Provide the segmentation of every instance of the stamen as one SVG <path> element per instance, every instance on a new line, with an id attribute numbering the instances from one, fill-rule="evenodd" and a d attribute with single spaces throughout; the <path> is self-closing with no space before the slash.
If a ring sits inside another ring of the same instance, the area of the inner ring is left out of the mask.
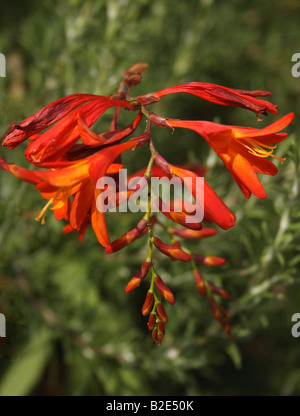
<path id="1" fill-rule="evenodd" d="M 41 221 L 41 225 L 44 225 L 45 223 L 45 217 L 46 213 L 49 208 L 54 202 L 57 196 L 61 191 L 61 187 L 56 193 L 47 203 L 36 218 L 35 217 L 36 221 Z"/>
<path id="2" fill-rule="evenodd" d="M 286 158 L 280 158 L 273 154 L 273 152 L 277 147 L 277 145 L 272 145 L 274 146 L 263 144 L 260 142 L 250 138 L 243 138 L 243 139 L 247 144 L 243 143 L 244 147 L 252 154 L 258 157 L 262 157 L 265 158 L 270 156 L 278 160 L 279 160 L 281 164 L 285 159 Z"/>

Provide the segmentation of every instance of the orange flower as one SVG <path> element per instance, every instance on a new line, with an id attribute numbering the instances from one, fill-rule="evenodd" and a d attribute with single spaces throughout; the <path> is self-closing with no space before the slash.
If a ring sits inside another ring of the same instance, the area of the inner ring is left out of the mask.
<path id="1" fill-rule="evenodd" d="M 277 133 L 293 121 L 294 117 L 294 113 L 290 113 L 272 124 L 262 129 L 222 125 L 205 121 L 188 121 L 167 119 L 171 126 L 191 129 L 197 132 L 203 137 L 219 156 L 246 197 L 249 198 L 252 193 L 261 199 L 266 198 L 266 193 L 257 176 L 256 173 L 275 175 L 278 170 L 274 164 L 266 158 L 270 156 L 281 161 L 285 160 L 274 155 L 273 153 L 276 147 L 275 143 L 282 141 L 287 137 L 287 133 Z"/>
<path id="2" fill-rule="evenodd" d="M 3 169 L 8 170 L 17 177 L 22 180 L 35 185 L 40 190 L 41 194 L 48 202 L 36 219 L 45 224 L 45 215 L 48 208 L 52 205 L 57 220 L 64 219 L 70 222 L 70 227 L 66 228 L 65 232 L 72 230 L 79 230 L 81 240 L 87 227 L 91 223 L 100 244 L 106 247 L 109 245 L 109 240 L 104 214 L 97 209 L 96 202 L 98 196 L 101 191 L 96 189 L 96 184 L 99 178 L 106 174 L 111 175 L 118 172 L 122 165 L 113 162 L 123 152 L 145 143 L 144 137 L 138 137 L 130 140 L 125 143 L 105 148 L 93 155 L 82 160 L 61 164 L 65 167 L 48 170 L 37 170 L 31 171 L 16 165 L 3 162 L 0 165 Z"/>

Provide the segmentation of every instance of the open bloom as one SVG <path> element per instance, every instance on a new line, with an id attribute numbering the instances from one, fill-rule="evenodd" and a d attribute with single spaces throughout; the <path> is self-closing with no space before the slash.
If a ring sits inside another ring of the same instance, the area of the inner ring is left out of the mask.
<path id="1" fill-rule="evenodd" d="M 44 223 L 47 209 L 52 206 L 56 219 L 59 220 L 64 219 L 69 221 L 69 225 L 65 228 L 66 232 L 78 229 L 81 240 L 90 222 L 100 244 L 106 247 L 110 244 L 105 221 L 104 213 L 98 210 L 96 203 L 100 190 L 96 189 L 96 184 L 98 179 L 105 175 L 111 175 L 118 172 L 122 165 L 113 162 L 120 154 L 129 149 L 132 149 L 145 143 L 147 138 L 139 136 L 124 143 L 105 148 L 93 155 L 76 161 L 65 162 L 62 167 L 45 170 L 28 170 L 22 167 L 2 161 L 0 166 L 4 169 L 7 170 L 20 179 L 29 183 L 34 184 L 41 194 L 48 202 L 36 219 Z"/>
<path id="2" fill-rule="evenodd" d="M 181 127 L 190 129 L 195 131 L 203 137 L 219 156 L 246 197 L 249 198 L 252 193 L 262 199 L 266 197 L 266 193 L 256 174 L 259 173 L 271 175 L 275 175 L 279 169 L 266 157 L 272 157 L 277 159 L 281 162 L 284 160 L 273 154 L 276 147 L 276 143 L 280 142 L 287 137 L 287 133 L 278 133 L 293 121 L 294 117 L 294 113 L 290 113 L 268 126 L 262 129 L 243 127 L 222 125 L 207 121 L 191 121 L 168 119 L 168 123 L 173 127 Z"/>

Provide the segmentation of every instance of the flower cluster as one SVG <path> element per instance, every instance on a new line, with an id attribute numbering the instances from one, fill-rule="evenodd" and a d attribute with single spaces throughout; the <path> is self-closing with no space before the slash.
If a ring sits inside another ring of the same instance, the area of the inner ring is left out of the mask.
<path id="1" fill-rule="evenodd" d="M 91 225 L 100 244 L 104 247 L 107 254 L 115 253 L 142 237 L 147 236 L 147 254 L 141 268 L 126 286 L 125 292 L 129 293 L 141 285 L 146 276 L 150 274 L 150 284 L 141 313 L 148 318 L 148 328 L 154 340 L 159 346 L 163 339 L 168 318 L 162 302 L 175 303 L 175 297 L 158 272 L 154 254 L 156 250 L 175 261 L 183 261 L 190 264 L 197 288 L 201 295 L 207 297 L 214 318 L 219 321 L 227 335 L 231 338 L 230 317 L 221 302 L 230 298 L 229 293 L 203 277 L 198 266 L 221 266 L 226 262 L 223 258 L 195 254 L 184 246 L 183 239 L 201 239 L 215 235 L 217 230 L 202 223 L 214 223 L 225 231 L 235 225 L 235 216 L 204 179 L 203 183 L 203 197 L 198 199 L 199 179 L 205 176 L 205 168 L 196 165 L 176 166 L 170 163 L 156 150 L 151 129 L 152 125 L 173 129 L 177 127 L 196 131 L 218 155 L 245 196 L 249 198 L 252 193 L 259 198 L 266 198 L 266 193 L 256 173 L 275 175 L 278 169 L 267 157 L 284 160 L 274 155 L 276 144 L 286 138 L 288 134 L 279 132 L 293 121 L 294 113 L 288 114 L 268 126 L 261 129 L 224 125 L 202 120 L 182 120 L 163 117 L 149 110 L 150 106 L 169 93 L 187 93 L 220 105 L 240 107 L 254 112 L 258 118 L 269 113 L 278 114 L 277 107 L 263 98 L 271 94 L 266 91 L 244 91 L 207 83 L 195 82 L 174 86 L 160 91 L 134 97 L 130 92 L 132 87 L 139 83 L 147 67 L 146 63 L 136 63 L 125 71 L 118 92 L 109 96 L 100 96 L 89 94 L 74 94 L 55 101 L 20 123 L 13 125 L 5 136 L 2 145 L 13 149 L 28 139 L 28 146 L 25 151 L 25 158 L 36 169 L 29 169 L 7 162 L 0 158 L 0 168 L 35 186 L 47 202 L 36 219 L 44 225 L 47 209 L 53 209 L 56 220 L 65 220 L 64 233 L 78 231 L 81 242 L 87 229 Z M 100 209 L 99 196 L 115 194 L 114 209 L 129 201 L 133 195 L 139 195 L 144 189 L 148 198 L 144 215 L 132 229 L 111 243 L 105 220 L 105 209 Z M 147 147 L 150 156 L 148 166 L 128 178 L 128 184 L 135 178 L 137 183 L 123 190 L 118 175 L 124 167 L 121 158 L 122 153 L 140 146 Z M 175 198 L 169 203 L 168 210 L 163 196 L 155 195 L 154 202 L 152 185 L 155 178 L 172 180 L 176 177 L 185 183 L 192 197 L 189 205 Z M 109 131 L 97 133 L 91 128 L 110 107 L 115 109 Z M 131 123 L 124 127 L 119 127 L 119 113 L 122 107 L 129 112 L 137 114 Z M 101 178 L 110 178 L 115 181 L 116 187 L 98 186 Z M 147 120 L 144 133 L 133 135 L 143 119 Z M 196 216 L 197 204 L 201 205 L 203 216 Z"/>

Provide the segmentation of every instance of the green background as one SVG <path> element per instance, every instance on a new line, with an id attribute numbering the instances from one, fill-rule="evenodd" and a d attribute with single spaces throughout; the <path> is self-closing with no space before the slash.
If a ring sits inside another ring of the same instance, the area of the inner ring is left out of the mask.
<path id="1" fill-rule="evenodd" d="M 220 268 L 201 268 L 202 274 L 232 293 L 231 308 L 234 341 L 230 342 L 212 317 L 206 300 L 197 293 L 189 266 L 160 257 L 158 271 L 177 296 L 175 306 L 165 306 L 170 319 L 162 346 L 157 348 L 152 340 L 140 311 L 148 287 L 147 282 L 129 296 L 123 292 L 127 282 L 137 271 L 145 255 L 145 241 L 140 240 L 117 254 L 106 257 L 90 229 L 83 243 L 78 242 L 75 235 L 61 235 L 62 224 L 49 215 L 43 228 L 33 219 L 45 203 L 36 190 L 5 172 L 0 172 L 0 311 L 7 316 L 7 339 L 0 339 L 0 395 L 300 395 L 299 339 L 291 337 L 292 315 L 300 311 L 299 265 L 300 261 L 299 166 L 299 117 L 300 79 L 292 76 L 292 54 L 299 52 L 299 28 L 300 6 L 298 0 L 264 1 L 170 0 L 26 1 L 11 0 L 1 7 L 0 24 L 0 51 L 7 57 L 7 78 L 0 78 L 0 132 L 4 132 L 10 123 L 19 122 L 53 100 L 72 93 L 110 94 L 116 91 L 121 73 L 134 62 L 149 62 L 149 67 L 136 91 L 138 95 L 189 81 L 211 82 L 239 89 L 272 90 L 272 103 L 277 104 L 281 115 L 294 111 L 297 117 L 288 130 L 291 136 L 276 149 L 276 155 L 287 157 L 277 176 L 261 178 L 268 195 L 267 200 L 245 199 L 222 163 L 195 133 L 178 129 L 171 135 L 168 129 L 154 129 L 154 140 L 158 149 L 172 163 L 196 162 L 209 166 L 207 180 L 237 216 L 237 226 L 191 246 L 197 253 L 226 257 L 227 265 Z M 166 96 L 155 108 L 155 113 L 176 118 L 203 119 L 238 125 L 262 127 L 279 117 L 270 115 L 258 125 L 254 114 L 240 109 L 218 106 L 184 94 Z M 115 238 L 138 222 L 134 214 L 112 214 L 108 219 L 111 237 Z M 141 168 L 150 155 L 138 148 L 135 153 L 129 152 L 124 159 L 132 171 Z M 1 154 L 6 160 L 24 165 L 25 144 L 13 151 L 1 147 Z M 96 127 L 104 131 L 113 112 L 108 112 Z M 126 120 L 127 113 L 122 111 L 122 119 Z"/>

